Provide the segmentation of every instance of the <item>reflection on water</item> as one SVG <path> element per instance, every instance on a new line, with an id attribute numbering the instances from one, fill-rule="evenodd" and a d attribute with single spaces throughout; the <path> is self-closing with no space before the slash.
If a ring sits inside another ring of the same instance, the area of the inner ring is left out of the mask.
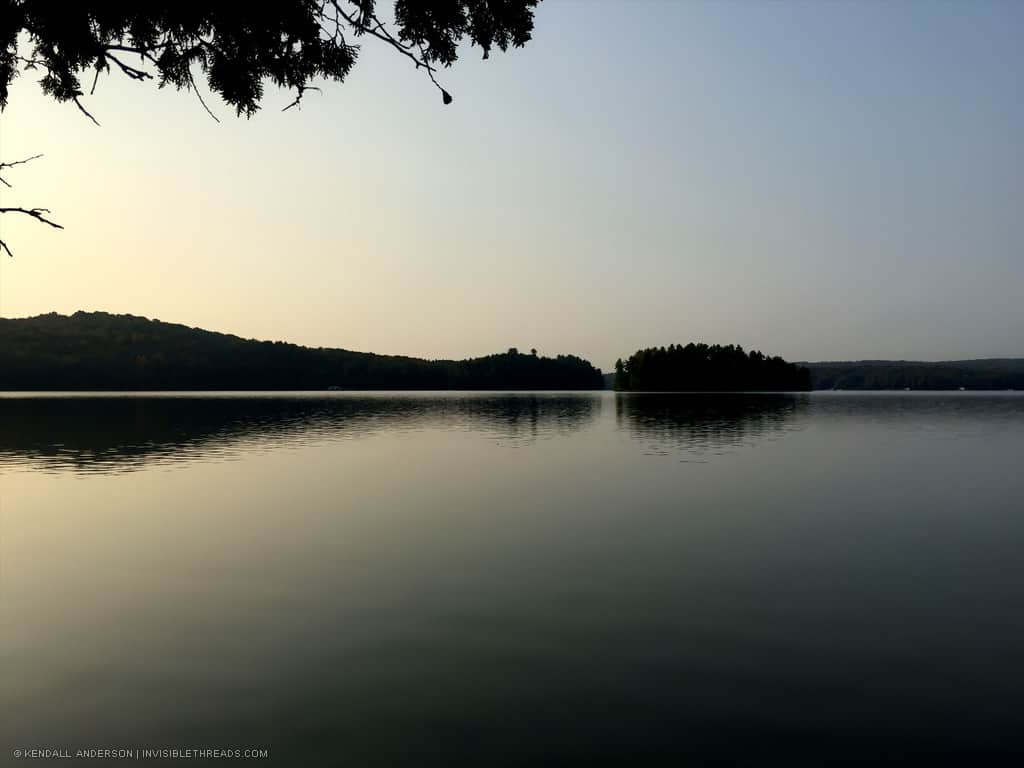
<path id="1" fill-rule="evenodd" d="M 224 395 L 0 396 L 0 466 L 23 464 L 42 469 L 110 472 L 137 469 L 149 465 L 239 457 L 243 452 L 326 440 L 360 438 L 383 432 L 451 428 L 476 430 L 512 447 L 580 429 L 596 416 L 603 400 L 590 394 L 412 394 L 268 395 Z"/>
<path id="2" fill-rule="evenodd" d="M 755 443 L 799 427 L 799 416 L 807 413 L 810 402 L 809 396 L 785 394 L 701 394 L 630 393 L 617 395 L 615 403 L 617 425 L 647 447 L 650 452 L 658 454 L 680 453 L 684 455 L 683 460 L 703 460 L 706 453 L 718 453 Z"/>
<path id="3" fill-rule="evenodd" d="M 1024 396 L 968 394 L 629 395 L 605 394 L 371 394 L 186 397 L 0 397 L 0 765 L 16 747 L 266 747 L 274 766 L 575 765 L 1021 765 L 1024 749 Z"/>
<path id="4" fill-rule="evenodd" d="M 706 463 L 710 457 L 779 438 L 813 423 L 822 426 L 846 420 L 952 433 L 983 423 L 1011 428 L 1022 423 L 1021 398 L 1013 395 L 868 393 L 763 394 L 569 393 L 444 393 L 403 393 L 279 394 L 67 395 L 0 393 L 0 468 L 20 466 L 45 471 L 114 472 L 201 461 L 236 459 L 253 451 L 422 430 L 452 429 L 476 433 L 505 447 L 518 447 L 593 427 L 605 404 L 614 414 L 614 428 L 634 440 L 645 454 L 677 457 L 681 462 Z"/>

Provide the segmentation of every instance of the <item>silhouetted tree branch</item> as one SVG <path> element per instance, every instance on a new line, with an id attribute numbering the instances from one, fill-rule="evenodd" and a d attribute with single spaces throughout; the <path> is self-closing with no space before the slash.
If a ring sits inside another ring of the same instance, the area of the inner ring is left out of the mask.
<path id="1" fill-rule="evenodd" d="M 63 229 L 63 226 L 51 220 L 44 215 L 51 212 L 45 208 L 0 207 L 0 214 L 15 213 L 26 215 L 42 223 L 58 229 Z M 0 162 L 0 174 L 7 169 L 24 164 L 43 156 L 38 154 L 21 160 L 8 162 Z M 5 252 L 12 258 L 14 254 L 6 241 L 0 237 L 0 254 Z M 0 175 L 0 181 L 6 188 L 13 188 L 10 183 Z"/>
<path id="2" fill-rule="evenodd" d="M 208 87 L 241 113 L 251 116 L 261 105 L 264 81 L 303 94 L 317 77 L 342 82 L 356 62 L 360 48 L 350 40 L 367 35 L 389 46 L 424 72 L 445 96 L 435 76 L 438 69 L 456 62 L 458 44 L 467 38 L 488 57 L 494 47 L 504 50 L 524 45 L 531 38 L 536 0 L 438 0 L 434 2 L 394 1 L 392 22 L 379 18 L 376 0 L 277 0 L 272 3 L 192 3 L 168 0 L 139 3 L 115 2 L 111 0 L 78 0 L 70 4 L 36 0 L 0 0 L 0 108 L 6 107 L 10 82 L 18 75 L 18 65 L 44 71 L 39 83 L 45 93 L 60 101 L 73 101 L 88 114 L 79 99 L 85 95 L 79 77 L 92 69 L 94 84 L 99 73 L 116 69 L 134 81 L 152 80 L 181 89 L 195 88 L 194 66 L 204 73 Z M 31 56 L 19 52 L 19 39 L 32 47 Z M 121 54 L 138 55 L 138 65 L 125 60 Z"/>
<path id="3" fill-rule="evenodd" d="M 2 174 L 5 169 L 28 163 L 28 162 L 42 157 L 42 154 L 38 154 L 21 160 L 9 162 L 0 162 L 0 174 Z M 0 182 L 9 188 L 13 186 L 0 175 Z"/>
<path id="4" fill-rule="evenodd" d="M 86 95 L 79 78 L 92 70 L 90 94 L 94 93 L 101 74 L 116 71 L 136 82 L 149 81 L 195 92 L 204 110 L 217 120 L 197 87 L 195 72 L 202 72 L 208 87 L 241 115 L 252 116 L 261 106 L 265 83 L 296 92 L 295 98 L 285 109 L 298 106 L 315 79 L 343 82 L 356 62 L 360 50 L 354 39 L 366 36 L 379 40 L 423 70 L 448 105 L 453 98 L 439 83 L 436 72 L 456 62 L 458 45 L 465 40 L 482 49 L 485 60 L 495 46 L 502 51 L 523 45 L 531 38 L 536 0 L 393 0 L 393 21 L 384 21 L 377 13 L 377 0 L 276 0 L 266 3 L 186 2 L 182 0 L 153 0 L 142 3 L 119 0 L 76 0 L 72 3 L 55 3 L 50 0 L 0 0 L 0 110 L 7 108 L 10 83 L 24 70 L 42 72 L 39 82 L 43 92 L 59 102 L 71 102 L 96 125 L 100 123 L 81 101 Z M 42 215 L 45 209 L 0 208 L 0 213 L 20 212 L 57 227 Z M 20 46 L 31 47 L 30 55 L 22 54 Z"/>

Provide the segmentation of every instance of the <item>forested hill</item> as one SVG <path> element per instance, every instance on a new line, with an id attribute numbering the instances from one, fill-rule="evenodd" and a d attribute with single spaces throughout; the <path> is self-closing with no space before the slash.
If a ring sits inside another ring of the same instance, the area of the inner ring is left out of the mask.
<path id="1" fill-rule="evenodd" d="M 814 389 L 882 390 L 887 389 L 957 390 L 962 387 L 967 390 L 987 390 L 1024 389 L 1024 358 L 991 359 L 935 362 L 870 360 L 864 361 L 801 363 L 810 370 Z"/>
<path id="2" fill-rule="evenodd" d="M 128 315 L 78 312 L 69 316 L 53 313 L 25 319 L 0 319 L 0 390 L 323 390 L 333 387 L 349 389 L 597 389 L 604 387 L 600 371 L 583 359 L 566 354 L 551 358 L 511 351 L 462 361 L 417 359 L 254 340 Z"/>

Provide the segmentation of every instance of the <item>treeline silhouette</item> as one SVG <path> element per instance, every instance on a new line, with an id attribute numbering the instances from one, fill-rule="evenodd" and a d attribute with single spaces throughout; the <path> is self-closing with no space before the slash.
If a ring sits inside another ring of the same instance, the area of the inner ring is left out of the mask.
<path id="1" fill-rule="evenodd" d="M 892 361 L 868 361 L 805 363 L 811 372 L 814 389 L 886 390 L 893 389 L 944 390 L 989 390 L 1024 389 L 1024 359 L 1010 359 L 1005 358 L 942 362 Z"/>
<path id="2" fill-rule="evenodd" d="M 78 312 L 70 316 L 52 313 L 31 318 L 0 320 L 0 390 L 265 390 L 386 389 L 422 390 L 477 389 L 567 390 L 604 388 L 601 372 L 587 361 L 571 355 L 545 357 L 512 349 L 505 353 L 464 360 L 429 360 L 253 340 L 130 315 Z"/>
<path id="3" fill-rule="evenodd" d="M 795 363 L 733 345 L 676 344 L 639 350 L 605 376 L 587 360 L 571 355 L 545 357 L 512 349 L 504 353 L 463 360 L 430 360 L 254 340 L 135 316 L 93 312 L 78 312 L 69 316 L 53 313 L 25 319 L 0 319 L 0 390 L 46 391 L 273 390 L 585 390 L 607 388 L 629 391 L 804 391 L 810 389 L 889 390 L 987 390 L 1024 389 L 1024 359 L 991 359 L 941 362 L 875 361 Z"/>
<path id="4" fill-rule="evenodd" d="M 811 389 L 811 378 L 808 369 L 787 362 L 780 357 L 767 356 L 758 351 L 746 352 L 738 345 L 712 345 L 691 343 L 684 346 L 673 344 L 667 347 L 653 347 L 637 351 L 624 362 L 620 359 L 616 363 L 614 386 L 617 390 L 648 391 L 805 391 Z"/>

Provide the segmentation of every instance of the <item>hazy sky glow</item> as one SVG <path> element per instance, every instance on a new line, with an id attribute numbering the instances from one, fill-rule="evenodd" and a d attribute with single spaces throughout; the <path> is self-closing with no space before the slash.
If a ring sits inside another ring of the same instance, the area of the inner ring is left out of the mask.
<path id="1" fill-rule="evenodd" d="M 45 158 L 8 174 L 16 188 L 1 193 L 5 205 L 49 206 L 65 232 L 0 216 L 17 257 L 0 263 L 0 311 L 4 318 L 83 309 L 130 313 L 252 337 L 428 357 L 465 357 L 516 347 L 582 355 L 603 368 L 641 346 L 698 340 L 755 347 L 793 359 L 904 358 L 928 359 L 1024 355 L 1024 45 L 1024 4 L 1016 2 L 618 2 L 547 0 L 538 10 L 535 40 L 524 49 L 482 61 L 472 52 L 441 78 L 456 100 L 444 108 L 436 90 L 400 58 L 368 41 L 348 83 L 308 95 L 301 110 L 279 111 L 292 96 L 269 90 L 263 111 L 248 122 L 211 101 L 222 122 L 214 124 L 193 96 L 106 77 L 88 103 L 103 127 L 91 125 L 72 105 L 57 105 L 42 95 L 31 72 L 16 81 L 0 126 L 0 156 L 8 161 L 43 151 Z"/>

